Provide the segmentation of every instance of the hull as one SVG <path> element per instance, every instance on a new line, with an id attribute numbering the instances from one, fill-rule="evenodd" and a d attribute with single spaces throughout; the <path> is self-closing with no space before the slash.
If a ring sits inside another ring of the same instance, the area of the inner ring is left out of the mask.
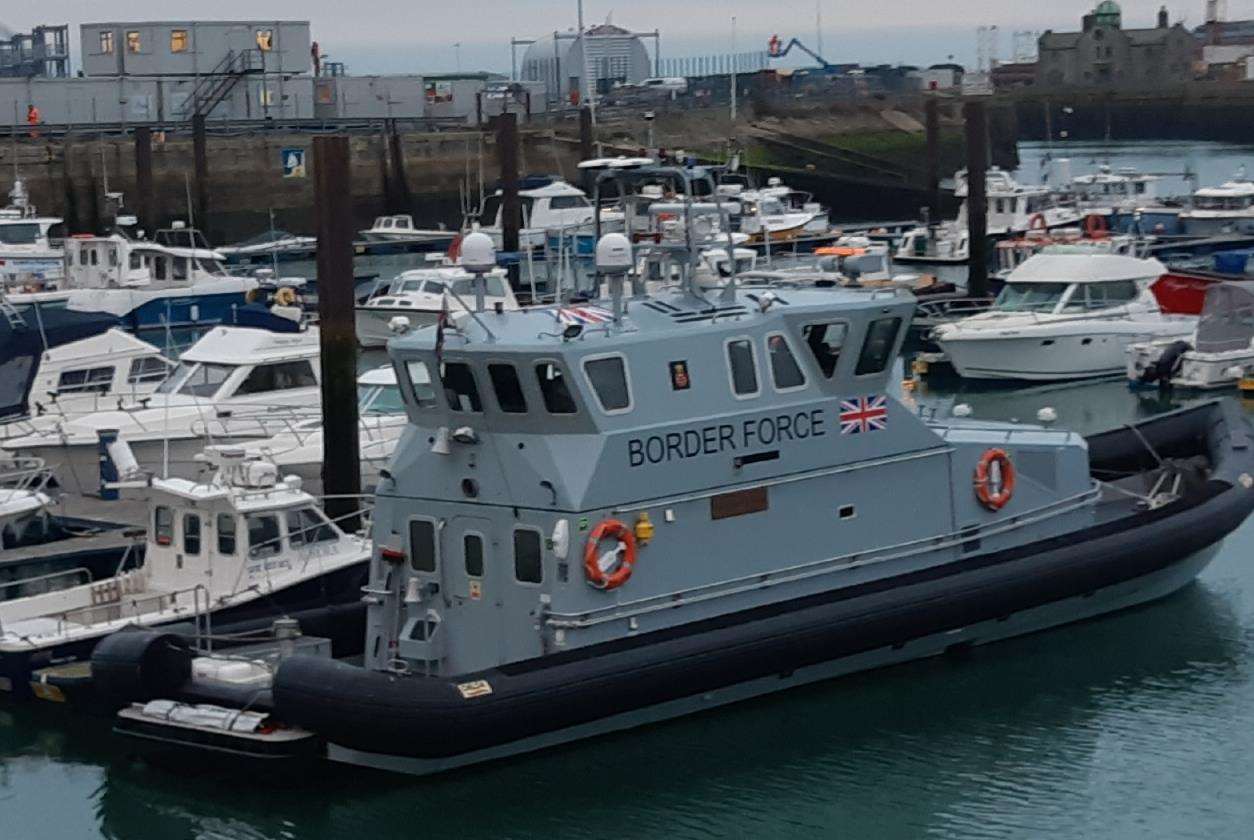
<path id="1" fill-rule="evenodd" d="M 1249 448 L 1249 426 L 1233 403 L 1212 403 L 1088 438 L 1090 469 L 1096 474 L 1133 474 L 1150 483 L 1160 457 L 1186 459 L 1203 456 L 1214 468 L 1186 480 L 1183 494 L 1153 510 L 1112 491 L 1107 515 L 1095 515 L 1091 525 L 983 553 L 977 545 L 940 563 L 914 565 L 883 577 L 857 579 L 808 595 L 473 672 L 439 677 L 395 674 L 300 656 L 281 664 L 273 686 L 274 712 L 283 721 L 321 734 L 332 758 L 401 771 L 432 772 L 688 713 L 814 681 L 1025 634 L 1143 604 L 1169 595 L 1190 582 L 1213 558 L 1221 541 L 1254 510 L 1254 457 Z"/>
<path id="2" fill-rule="evenodd" d="M 957 372 L 964 378 L 979 379 L 1046 381 L 1070 380 L 1122 374 L 1126 371 L 1126 349 L 1130 344 L 1155 338 L 1159 335 L 1088 332 L 1063 336 L 1042 335 L 1005 338 L 939 341 L 940 346 Z M 1183 327 L 1178 334 L 1185 337 L 1192 331 Z"/>
<path id="3" fill-rule="evenodd" d="M 250 437 L 228 438 L 217 437 L 210 441 L 203 437 L 188 437 L 171 439 L 167 444 L 160 440 L 130 442 L 131 449 L 141 468 L 158 476 L 197 479 L 206 468 L 205 463 L 196 459 L 207 445 L 240 442 L 262 439 L 263 434 Z M 17 454 L 44 459 L 46 465 L 54 471 L 61 485 L 80 492 L 95 493 L 100 484 L 100 458 L 97 444 L 74 444 L 41 446 L 12 450 Z"/>
<path id="4" fill-rule="evenodd" d="M 352 603 L 357 600 L 367 575 L 367 565 L 365 561 L 298 583 L 252 601 L 212 612 L 212 621 L 215 634 L 227 632 L 227 628 L 255 622 L 263 622 L 289 613 L 313 610 L 331 605 Z M 0 691 L 6 691 L 21 699 L 29 696 L 32 672 L 41 668 L 89 659 L 98 642 L 114 631 L 102 628 L 100 635 L 18 653 L 0 653 Z M 134 622 L 147 627 L 165 627 L 188 624 L 189 620 L 181 617 L 175 620 Z"/>
<path id="5" fill-rule="evenodd" d="M 1254 233 L 1254 216 L 1205 216 L 1201 217 L 1182 213 L 1179 218 L 1182 227 L 1185 234 L 1191 236 L 1214 236 L 1233 233 L 1245 234 Z"/>

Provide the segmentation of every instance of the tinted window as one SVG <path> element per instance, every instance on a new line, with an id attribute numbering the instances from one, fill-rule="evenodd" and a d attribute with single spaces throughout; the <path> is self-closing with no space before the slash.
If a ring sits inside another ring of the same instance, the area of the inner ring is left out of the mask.
<path id="1" fill-rule="evenodd" d="M 292 546 L 302 546 L 320 542 L 335 541 L 338 537 L 332 526 L 315 510 L 311 508 L 300 508 L 286 512 L 287 527 L 289 540 Z"/>
<path id="2" fill-rule="evenodd" d="M 848 332 L 848 325 L 842 322 L 806 325 L 803 330 L 803 337 L 820 370 L 826 378 L 831 379 L 837 367 L 841 351 Z"/>
<path id="3" fill-rule="evenodd" d="M 105 393 L 109 390 L 115 370 L 111 367 L 101 367 L 99 368 L 71 370 L 63 372 L 59 377 L 57 389 L 59 393 Z"/>
<path id="4" fill-rule="evenodd" d="M 236 534 L 237 528 L 235 516 L 228 514 L 218 514 L 216 521 L 218 553 L 224 555 L 234 555 L 236 551 Z"/>
<path id="5" fill-rule="evenodd" d="M 237 395 L 253 394 L 307 387 L 318 387 L 310 361 L 301 360 L 290 362 L 258 366 L 251 371 L 236 391 Z"/>
<path id="6" fill-rule="evenodd" d="M 409 558 L 411 567 L 416 571 L 425 572 L 434 572 L 436 568 L 435 525 L 431 520 L 412 520 L 409 525 L 410 554 Z"/>
<path id="7" fill-rule="evenodd" d="M 280 534 L 278 518 L 273 515 L 249 515 L 246 519 L 248 531 L 250 557 L 263 557 L 275 555 L 280 552 Z"/>
<path id="8" fill-rule="evenodd" d="M 173 530 L 174 518 L 172 510 L 167 507 L 156 507 L 154 513 L 154 538 L 157 545 L 162 546 L 170 546 L 173 541 Z"/>
<path id="9" fill-rule="evenodd" d="M 751 343 L 748 339 L 733 340 L 727 344 L 727 352 L 734 393 L 741 396 L 756 394 L 759 390 L 756 370 L 756 366 Z"/>
<path id="10" fill-rule="evenodd" d="M 159 358 L 150 356 L 137 358 L 132 361 L 128 374 L 128 384 L 134 384 L 163 380 L 170 369 L 165 361 Z"/>
<path id="11" fill-rule="evenodd" d="M 889 362 L 901 322 L 900 318 L 893 317 L 874 320 L 869 326 L 855 371 L 856 375 L 876 374 L 883 371 Z"/>
<path id="12" fill-rule="evenodd" d="M 798 364 L 784 336 L 780 334 L 775 334 L 767 337 L 767 348 L 774 386 L 778 389 L 787 389 L 805 386 L 805 377 Z"/>
<path id="13" fill-rule="evenodd" d="M 508 413 L 526 413 L 527 406 L 516 369 L 513 365 L 505 364 L 488 364 L 489 374 L 497 401 L 501 411 Z"/>
<path id="14" fill-rule="evenodd" d="M 201 547 L 201 521 L 199 516 L 194 514 L 185 514 L 183 518 L 183 545 L 184 553 L 190 555 L 199 555 Z"/>
<path id="15" fill-rule="evenodd" d="M 573 195 L 571 196 L 556 196 L 550 199 L 550 208 L 554 210 L 572 209 L 589 206 L 589 202 L 584 197 Z"/>
<path id="16" fill-rule="evenodd" d="M 411 386 L 411 392 L 417 405 L 424 407 L 434 405 L 436 400 L 435 392 L 432 386 L 429 370 L 424 361 L 407 361 L 405 365 L 407 376 Z"/>
<path id="17" fill-rule="evenodd" d="M 465 534 L 463 542 L 464 557 L 466 574 L 472 577 L 482 577 L 484 573 L 484 549 L 482 537 L 476 534 Z"/>
<path id="18" fill-rule="evenodd" d="M 472 370 L 468 364 L 459 362 L 452 362 L 443 365 L 442 378 L 446 398 L 450 409 L 460 412 L 482 412 L 482 405 Z"/>
<path id="19" fill-rule="evenodd" d="M 556 364 L 549 362 L 545 362 L 536 365 L 536 372 L 538 384 L 542 394 L 546 408 L 550 413 L 559 414 L 572 414 L 576 412 L 576 406 L 568 386 L 564 371 Z"/>
<path id="20" fill-rule="evenodd" d="M 604 411 L 620 411 L 630 408 L 630 395 L 624 360 L 620 356 L 587 361 L 584 365 L 586 373 Z"/>
<path id="21" fill-rule="evenodd" d="M 540 534 L 536 531 L 519 529 L 514 531 L 514 559 L 516 580 L 525 583 L 542 583 L 542 559 Z"/>

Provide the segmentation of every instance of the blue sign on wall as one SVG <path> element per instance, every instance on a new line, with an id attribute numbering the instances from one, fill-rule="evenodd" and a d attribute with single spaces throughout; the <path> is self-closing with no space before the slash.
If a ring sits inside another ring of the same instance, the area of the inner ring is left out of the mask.
<path id="1" fill-rule="evenodd" d="M 301 148 L 283 148 L 280 152 L 281 165 L 283 170 L 283 178 L 302 178 L 306 176 L 305 149 Z"/>

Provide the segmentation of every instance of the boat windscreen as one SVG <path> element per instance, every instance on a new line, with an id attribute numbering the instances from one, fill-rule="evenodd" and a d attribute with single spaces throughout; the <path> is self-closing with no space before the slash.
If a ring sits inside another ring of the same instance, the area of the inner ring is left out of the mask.
<path id="1" fill-rule="evenodd" d="M 998 295 L 993 306 L 993 311 L 1004 312 L 1052 312 L 1062 298 L 1070 284 L 1066 283 L 1011 283 L 1006 284 Z"/>
<path id="2" fill-rule="evenodd" d="M 212 397 L 236 368 L 232 365 L 206 363 L 182 362 L 157 389 L 157 393 Z"/>
<path id="3" fill-rule="evenodd" d="M 374 385 L 359 387 L 359 409 L 362 414 L 399 414 L 404 413 L 404 407 L 403 400 L 399 386 L 393 385 L 383 386 Z"/>

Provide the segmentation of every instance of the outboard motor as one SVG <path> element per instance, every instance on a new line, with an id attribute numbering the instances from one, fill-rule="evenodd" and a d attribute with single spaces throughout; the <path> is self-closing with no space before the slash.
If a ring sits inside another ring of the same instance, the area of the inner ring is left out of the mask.
<path id="1" fill-rule="evenodd" d="M 1141 376 L 1141 381 L 1147 384 L 1157 382 L 1160 388 L 1170 388 L 1171 379 L 1179 372 L 1183 363 L 1183 355 L 1193 348 L 1188 341 L 1178 340 L 1169 345 L 1154 363 L 1146 367 Z"/>

